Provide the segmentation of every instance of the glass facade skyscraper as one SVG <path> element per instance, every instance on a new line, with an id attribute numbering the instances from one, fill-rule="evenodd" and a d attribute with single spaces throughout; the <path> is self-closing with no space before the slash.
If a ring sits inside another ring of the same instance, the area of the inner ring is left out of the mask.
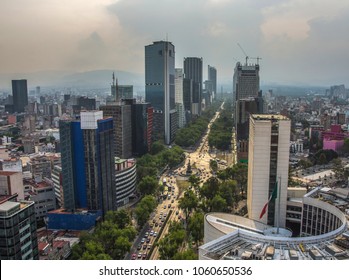
<path id="1" fill-rule="evenodd" d="M 170 144 L 172 141 L 171 134 L 170 114 L 175 111 L 175 47 L 171 42 L 163 41 L 158 41 L 145 47 L 145 94 L 146 102 L 150 102 L 155 111 L 161 111 L 162 116 L 158 121 L 163 121 L 163 125 L 158 125 L 154 124 L 154 127 L 164 127 L 164 131 L 153 131 L 156 133 L 164 133 L 165 144 Z"/>
<path id="2" fill-rule="evenodd" d="M 13 108 L 14 112 L 20 113 L 25 112 L 25 108 L 28 104 L 28 95 L 27 84 L 27 80 L 23 79 L 24 80 L 12 80 L 12 84 L 13 102 Z"/>
<path id="3" fill-rule="evenodd" d="M 201 114 L 202 91 L 203 79 L 203 60 L 202 58 L 194 57 L 188 57 L 184 58 L 184 78 L 193 80 L 193 91 L 192 100 L 193 104 L 192 109 L 192 114 L 199 115 Z"/>

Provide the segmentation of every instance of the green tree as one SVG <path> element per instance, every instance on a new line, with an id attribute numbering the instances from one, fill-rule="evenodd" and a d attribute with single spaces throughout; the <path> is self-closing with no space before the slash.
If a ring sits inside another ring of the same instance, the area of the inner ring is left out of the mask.
<path id="1" fill-rule="evenodd" d="M 103 247 L 98 241 L 90 240 L 85 245 L 85 250 L 82 255 L 81 259 L 84 260 L 97 260 L 100 258 L 107 259 L 111 259 L 111 257 L 107 254 L 104 252 L 104 248 Z"/>
<path id="2" fill-rule="evenodd" d="M 189 219 L 188 228 L 189 232 L 193 238 L 196 244 L 198 245 L 199 242 L 203 240 L 204 236 L 204 215 L 202 212 L 198 212 L 196 211 Z"/>
<path id="3" fill-rule="evenodd" d="M 209 200 L 211 200 L 218 192 L 220 184 L 217 178 L 215 177 L 210 177 L 203 185 L 200 189 L 200 196 Z"/>
<path id="4" fill-rule="evenodd" d="M 121 209 L 117 211 L 108 211 L 105 216 L 105 220 L 110 221 L 116 224 L 118 228 L 122 229 L 131 224 L 131 218 L 129 213 L 125 209 Z"/>
<path id="5" fill-rule="evenodd" d="M 211 210 L 213 212 L 224 212 L 227 208 L 227 203 L 220 195 L 216 195 L 210 202 Z"/>
<path id="6" fill-rule="evenodd" d="M 313 165 L 311 161 L 307 159 L 302 159 L 298 162 L 298 166 L 299 166 L 304 169 L 306 169 L 312 166 Z"/>
<path id="7" fill-rule="evenodd" d="M 237 183 L 235 180 L 229 180 L 224 182 L 219 186 L 219 190 L 218 192 L 221 197 L 225 200 L 228 206 L 232 206 L 235 198 L 236 197 Z"/>
<path id="8" fill-rule="evenodd" d="M 182 209 L 185 214 L 186 225 L 188 223 L 188 219 L 191 212 L 191 211 L 196 209 L 198 205 L 198 199 L 196 195 L 194 194 L 192 190 L 187 190 L 184 194 L 184 196 L 179 199 L 179 201 L 178 205 L 180 209 Z"/>
<path id="9" fill-rule="evenodd" d="M 186 233 L 182 225 L 178 222 L 171 222 L 168 233 L 164 238 L 160 240 L 158 244 L 159 248 L 160 259 L 165 260 L 173 259 L 175 254 L 177 253 L 179 249 L 182 245 L 185 239 L 186 235 Z"/>
<path id="10" fill-rule="evenodd" d="M 151 213 L 152 213 L 156 206 L 156 201 L 154 197 L 150 195 L 146 195 L 146 196 L 142 198 L 142 199 L 137 205 L 134 212 L 136 216 L 138 225 L 141 226 L 143 226 L 147 221 Z"/>
<path id="11" fill-rule="evenodd" d="M 154 141 L 151 147 L 151 154 L 155 155 L 163 151 L 165 148 L 164 144 L 159 141 L 155 141 L 155 143 Z"/>
<path id="12" fill-rule="evenodd" d="M 148 195 L 150 194 L 154 194 L 158 189 L 159 186 L 158 181 L 156 178 L 157 177 L 146 176 L 141 179 L 141 180 L 138 184 L 138 189 L 140 193 Z"/>
<path id="13" fill-rule="evenodd" d="M 200 181 L 200 178 L 199 177 L 195 175 L 191 175 L 188 180 L 188 181 L 194 189 L 197 189 L 199 185 Z"/>
<path id="14" fill-rule="evenodd" d="M 173 260 L 198 260 L 198 256 L 192 249 L 188 249 L 182 252 L 178 252 L 173 256 Z"/>
<path id="15" fill-rule="evenodd" d="M 318 164 L 323 165 L 327 163 L 326 155 L 323 153 L 321 153 L 318 159 Z"/>
<path id="16" fill-rule="evenodd" d="M 218 169 L 218 164 L 216 160 L 211 159 L 210 162 L 210 167 L 213 172 L 216 173 Z"/>

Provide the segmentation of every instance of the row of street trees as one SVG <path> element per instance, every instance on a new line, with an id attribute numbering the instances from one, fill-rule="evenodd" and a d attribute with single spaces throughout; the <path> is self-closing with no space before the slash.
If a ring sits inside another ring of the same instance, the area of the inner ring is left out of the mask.
<path id="1" fill-rule="evenodd" d="M 180 147 L 175 145 L 171 148 L 167 148 L 160 142 L 153 142 L 151 153 L 143 156 L 137 160 L 137 175 L 139 179 L 137 189 L 141 196 L 144 196 L 135 209 L 134 213 L 139 227 L 144 225 L 155 208 L 157 204 L 155 197 L 159 191 L 161 191 L 158 177 L 160 172 L 166 167 L 172 168 L 181 163 L 185 159 L 184 151 Z"/>
<path id="2" fill-rule="evenodd" d="M 208 143 L 211 148 L 214 147 L 220 150 L 227 150 L 230 148 L 232 137 L 233 121 L 232 116 L 233 112 L 232 99 L 228 99 L 225 101 L 224 108 L 219 117 L 212 125 L 208 139 Z"/>
<path id="3" fill-rule="evenodd" d="M 191 244 L 192 240 L 198 246 L 203 239 L 204 235 L 204 217 L 205 213 L 214 212 L 225 212 L 229 213 L 233 212 L 236 203 L 245 197 L 246 193 L 247 175 L 247 165 L 242 163 L 227 168 L 218 172 L 217 177 L 210 177 L 200 188 L 200 179 L 195 175 L 190 176 L 188 180 L 191 185 L 191 187 L 185 191 L 183 196 L 179 200 L 179 208 L 183 211 L 184 217 L 184 223 L 181 224 L 181 227 L 178 225 L 174 228 L 170 229 L 167 239 L 159 243 L 160 254 L 162 259 L 184 259 L 190 255 L 191 250 L 190 246 L 185 247 L 184 244 Z M 186 235 L 175 233 L 175 228 L 185 230 Z M 179 250 L 185 255 L 175 255 L 175 250 Z M 182 237 L 180 240 L 178 236 Z"/>
<path id="4" fill-rule="evenodd" d="M 186 148 L 193 146 L 198 142 L 207 129 L 208 125 L 210 121 L 213 117 L 221 104 L 221 101 L 215 101 L 212 105 L 203 112 L 202 115 L 198 117 L 186 126 L 176 131 L 175 144 L 180 146 Z"/>

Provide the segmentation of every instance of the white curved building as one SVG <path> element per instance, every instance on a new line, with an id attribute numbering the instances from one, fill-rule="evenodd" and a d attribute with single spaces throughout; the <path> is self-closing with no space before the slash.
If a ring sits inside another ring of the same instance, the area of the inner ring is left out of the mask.
<path id="1" fill-rule="evenodd" d="M 199 259 L 212 259 L 216 260 L 223 259 L 289 259 L 297 260 L 316 259 L 349 259 L 349 242 L 348 217 L 337 207 L 328 203 L 312 197 L 322 190 L 316 189 L 302 199 L 300 218 L 300 232 L 299 237 L 290 237 L 288 230 L 280 229 L 278 234 L 276 229 L 257 221 L 234 215 L 223 213 L 210 213 L 205 216 L 204 237 L 205 244 L 199 248 Z"/>
<path id="2" fill-rule="evenodd" d="M 116 199 L 117 207 L 121 207 L 129 203 L 129 197 L 135 192 L 136 186 L 136 177 L 137 179 L 136 170 L 136 161 L 133 159 L 123 159 L 115 158 L 115 177 L 116 195 Z"/>

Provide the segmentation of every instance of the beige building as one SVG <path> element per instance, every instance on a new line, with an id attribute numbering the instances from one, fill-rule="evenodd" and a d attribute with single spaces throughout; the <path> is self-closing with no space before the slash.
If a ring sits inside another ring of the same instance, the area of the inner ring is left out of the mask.
<path id="1" fill-rule="evenodd" d="M 288 177 L 289 150 L 291 123 L 290 119 L 281 115 L 253 114 L 250 118 L 249 141 L 248 169 L 247 205 L 249 218 L 271 226 L 276 226 L 285 227 Z M 262 210 L 271 196 L 278 183 L 278 194 L 276 199 L 269 202 L 265 213 L 261 218 Z"/>
<path id="2" fill-rule="evenodd" d="M 13 195 L 17 193 L 18 195 L 18 199 L 23 201 L 24 197 L 23 176 L 21 172 L 7 171 L 0 171 L 0 195 L 8 196 Z"/>

